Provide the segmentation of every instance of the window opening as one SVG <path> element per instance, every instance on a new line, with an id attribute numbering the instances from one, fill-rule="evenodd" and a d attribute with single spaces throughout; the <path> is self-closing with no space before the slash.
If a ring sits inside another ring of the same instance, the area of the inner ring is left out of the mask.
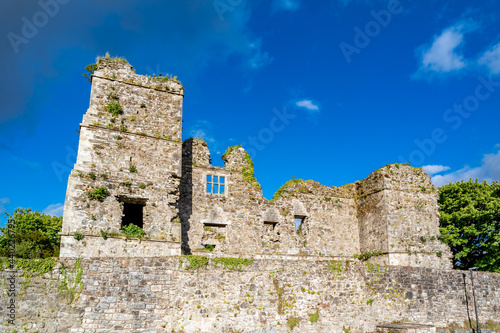
<path id="1" fill-rule="evenodd" d="M 206 182 L 207 184 L 206 189 L 206 193 L 219 194 L 224 194 L 226 185 L 225 182 L 225 177 L 223 176 L 219 176 L 207 175 Z"/>
<path id="2" fill-rule="evenodd" d="M 304 220 L 305 220 L 305 217 L 299 216 L 295 216 L 294 220 L 295 222 L 295 231 L 297 232 L 301 232 Z"/>
<path id="3" fill-rule="evenodd" d="M 278 223 L 279 222 L 269 221 L 264 221 L 264 226 L 265 226 L 271 230 L 274 230 L 276 226 Z"/>
<path id="4" fill-rule="evenodd" d="M 139 203 L 123 202 L 123 210 L 121 227 L 130 225 L 128 224 L 133 224 L 143 229 L 144 222 L 143 221 L 143 209 L 145 205 L 144 203 Z"/>

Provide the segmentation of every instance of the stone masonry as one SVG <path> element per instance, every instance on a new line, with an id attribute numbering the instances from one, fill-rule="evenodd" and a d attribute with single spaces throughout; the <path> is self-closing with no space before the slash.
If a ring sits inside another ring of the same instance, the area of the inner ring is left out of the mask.
<path id="1" fill-rule="evenodd" d="M 101 58 L 93 75 L 90 106 L 82 121 L 77 162 L 69 178 L 64 214 L 61 257 L 156 257 L 184 253 L 203 253 L 210 251 L 210 256 L 222 256 L 250 254 L 266 258 L 281 256 L 320 257 L 344 259 L 365 253 L 378 254 L 369 259 L 373 263 L 447 269 L 451 268 L 449 249 L 437 239 L 439 232 L 438 193 L 423 170 L 400 164 L 392 164 L 373 172 L 364 180 L 338 187 L 329 187 L 310 180 L 291 180 L 280 188 L 272 200 L 263 199 L 261 187 L 255 179 L 252 160 L 241 146 L 230 147 L 224 155 L 225 167 L 212 167 L 208 145 L 201 139 L 191 138 L 181 144 L 183 88 L 178 80 L 162 77 L 138 76 L 126 61 Z M 125 223 L 131 222 L 144 229 L 146 236 L 143 240 L 125 239 L 121 237 L 101 237 L 102 231 L 117 236 Z M 105 191 L 106 197 L 96 199 L 91 196 L 97 190 Z M 83 235 L 86 241 L 75 240 L 75 233 Z M 120 112 L 113 111 L 117 103 L 121 108 Z"/>
<path id="2" fill-rule="evenodd" d="M 195 269 L 189 263 L 188 257 L 169 257 L 156 258 L 103 258 L 81 259 L 81 288 L 78 283 L 73 303 L 58 290 L 62 279 L 59 267 L 65 265 L 68 273 L 75 263 L 74 259 L 60 259 L 54 270 L 42 276 L 30 278 L 24 291 L 25 278 L 18 272 L 17 318 L 15 326 L 5 327 L 4 313 L 7 302 L 6 293 L 0 293 L 0 332 L 34 332 L 45 333 L 62 332 L 85 333 L 120 332 L 182 332 L 186 333 L 237 332 L 253 333 L 272 332 L 283 333 L 294 332 L 329 333 L 416 332 L 463 333 L 445 328 L 455 327 L 470 328 L 470 320 L 475 318 L 470 275 L 460 271 L 398 266 L 384 266 L 354 261 L 335 261 L 324 259 L 257 259 L 239 267 L 225 264 L 212 259 L 202 266 Z M 500 274 L 480 272 L 475 274 L 476 296 L 481 323 L 492 322 L 500 323 Z M 3 282 L 10 274 L 4 270 L 0 275 Z M 74 286 L 71 279 L 67 279 L 69 288 Z M 397 330 L 394 326 L 407 328 Z M 490 333 L 494 330 L 481 330 Z"/>

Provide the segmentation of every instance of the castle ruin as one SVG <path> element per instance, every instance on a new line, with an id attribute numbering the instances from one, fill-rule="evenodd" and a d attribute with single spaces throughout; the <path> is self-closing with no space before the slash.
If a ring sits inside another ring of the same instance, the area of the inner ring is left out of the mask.
<path id="1" fill-rule="evenodd" d="M 364 254 L 376 254 L 370 261 L 381 264 L 450 269 L 450 250 L 438 240 L 439 232 L 438 194 L 424 170 L 401 164 L 388 165 L 373 172 L 364 180 L 338 187 L 329 187 L 310 180 L 291 180 L 281 187 L 272 200 L 265 199 L 255 177 L 252 160 L 241 146 L 230 147 L 224 155 L 225 167 L 211 166 L 208 145 L 201 139 L 191 139 L 181 142 L 183 88 L 178 80 L 165 77 L 148 77 L 137 75 L 128 63 L 101 58 L 97 70 L 93 73 L 90 106 L 82 121 L 77 162 L 69 178 L 64 212 L 61 257 L 157 257 L 210 251 L 213 256 L 240 256 L 249 255 L 268 258 L 278 255 L 345 259 Z M 123 242 L 119 237 L 102 238 L 100 233 L 119 234 L 122 227 L 131 223 L 145 230 L 146 239 Z M 86 236 L 85 244 L 74 239 L 75 232 Z M 106 196 L 96 199 L 91 195 L 99 190 Z"/>
<path id="2" fill-rule="evenodd" d="M 82 120 L 77 161 L 69 177 L 64 212 L 60 258 L 48 258 L 37 264 L 38 270 L 0 270 L 0 281 L 19 284 L 15 326 L 0 321 L 1 332 L 80 333 L 118 332 L 235 333 L 286 333 L 290 332 L 333 333 L 456 333 L 471 328 L 476 304 L 482 324 L 500 327 L 500 273 L 475 272 L 475 299 L 469 274 L 451 269 L 450 250 L 438 240 L 439 232 L 438 193 L 423 170 L 406 165 L 391 164 L 374 171 L 364 180 L 338 187 L 325 186 L 310 180 L 292 179 L 281 187 L 270 201 L 265 199 L 255 177 L 252 160 L 241 146 L 230 147 L 223 156 L 225 167 L 211 166 L 208 145 L 201 139 L 181 140 L 183 87 L 175 78 L 141 76 L 124 60 L 100 58 L 92 77 L 90 105 Z M 0 296 L 0 312 L 6 313 L 9 299 L 4 291 Z"/>

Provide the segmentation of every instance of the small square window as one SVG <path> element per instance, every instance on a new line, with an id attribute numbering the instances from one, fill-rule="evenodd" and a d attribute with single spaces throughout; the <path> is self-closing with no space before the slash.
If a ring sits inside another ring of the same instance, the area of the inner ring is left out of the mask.
<path id="1" fill-rule="evenodd" d="M 303 223 L 305 218 L 303 217 L 297 217 L 297 215 L 294 219 L 295 225 L 295 230 L 296 232 L 301 229 Z"/>
<path id="2" fill-rule="evenodd" d="M 206 193 L 219 194 L 224 194 L 225 192 L 225 177 L 223 176 L 217 176 L 207 175 L 207 180 Z"/>

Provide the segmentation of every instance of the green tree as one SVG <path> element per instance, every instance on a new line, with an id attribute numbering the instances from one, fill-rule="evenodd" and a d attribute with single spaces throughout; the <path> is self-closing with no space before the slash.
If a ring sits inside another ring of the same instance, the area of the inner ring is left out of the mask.
<path id="1" fill-rule="evenodd" d="M 16 235 L 15 244 L 15 253 L 17 258 L 40 258 L 55 257 L 59 256 L 60 240 L 60 235 L 58 234 L 62 228 L 62 217 L 54 217 L 29 209 L 23 209 L 19 208 L 11 213 L 6 213 L 8 223 L 13 223 L 15 226 L 14 230 Z M 0 228 L 0 256 L 7 256 L 8 252 L 9 240 L 8 227 Z"/>
<path id="2" fill-rule="evenodd" d="M 441 240 L 449 245 L 454 255 L 454 267 L 461 269 L 467 269 L 473 267 L 479 267 L 482 271 L 500 272 L 500 184 L 494 180 L 490 185 L 485 181 L 481 183 L 477 180 L 461 181 L 439 187 L 439 205 L 441 209 L 440 226 Z"/>

